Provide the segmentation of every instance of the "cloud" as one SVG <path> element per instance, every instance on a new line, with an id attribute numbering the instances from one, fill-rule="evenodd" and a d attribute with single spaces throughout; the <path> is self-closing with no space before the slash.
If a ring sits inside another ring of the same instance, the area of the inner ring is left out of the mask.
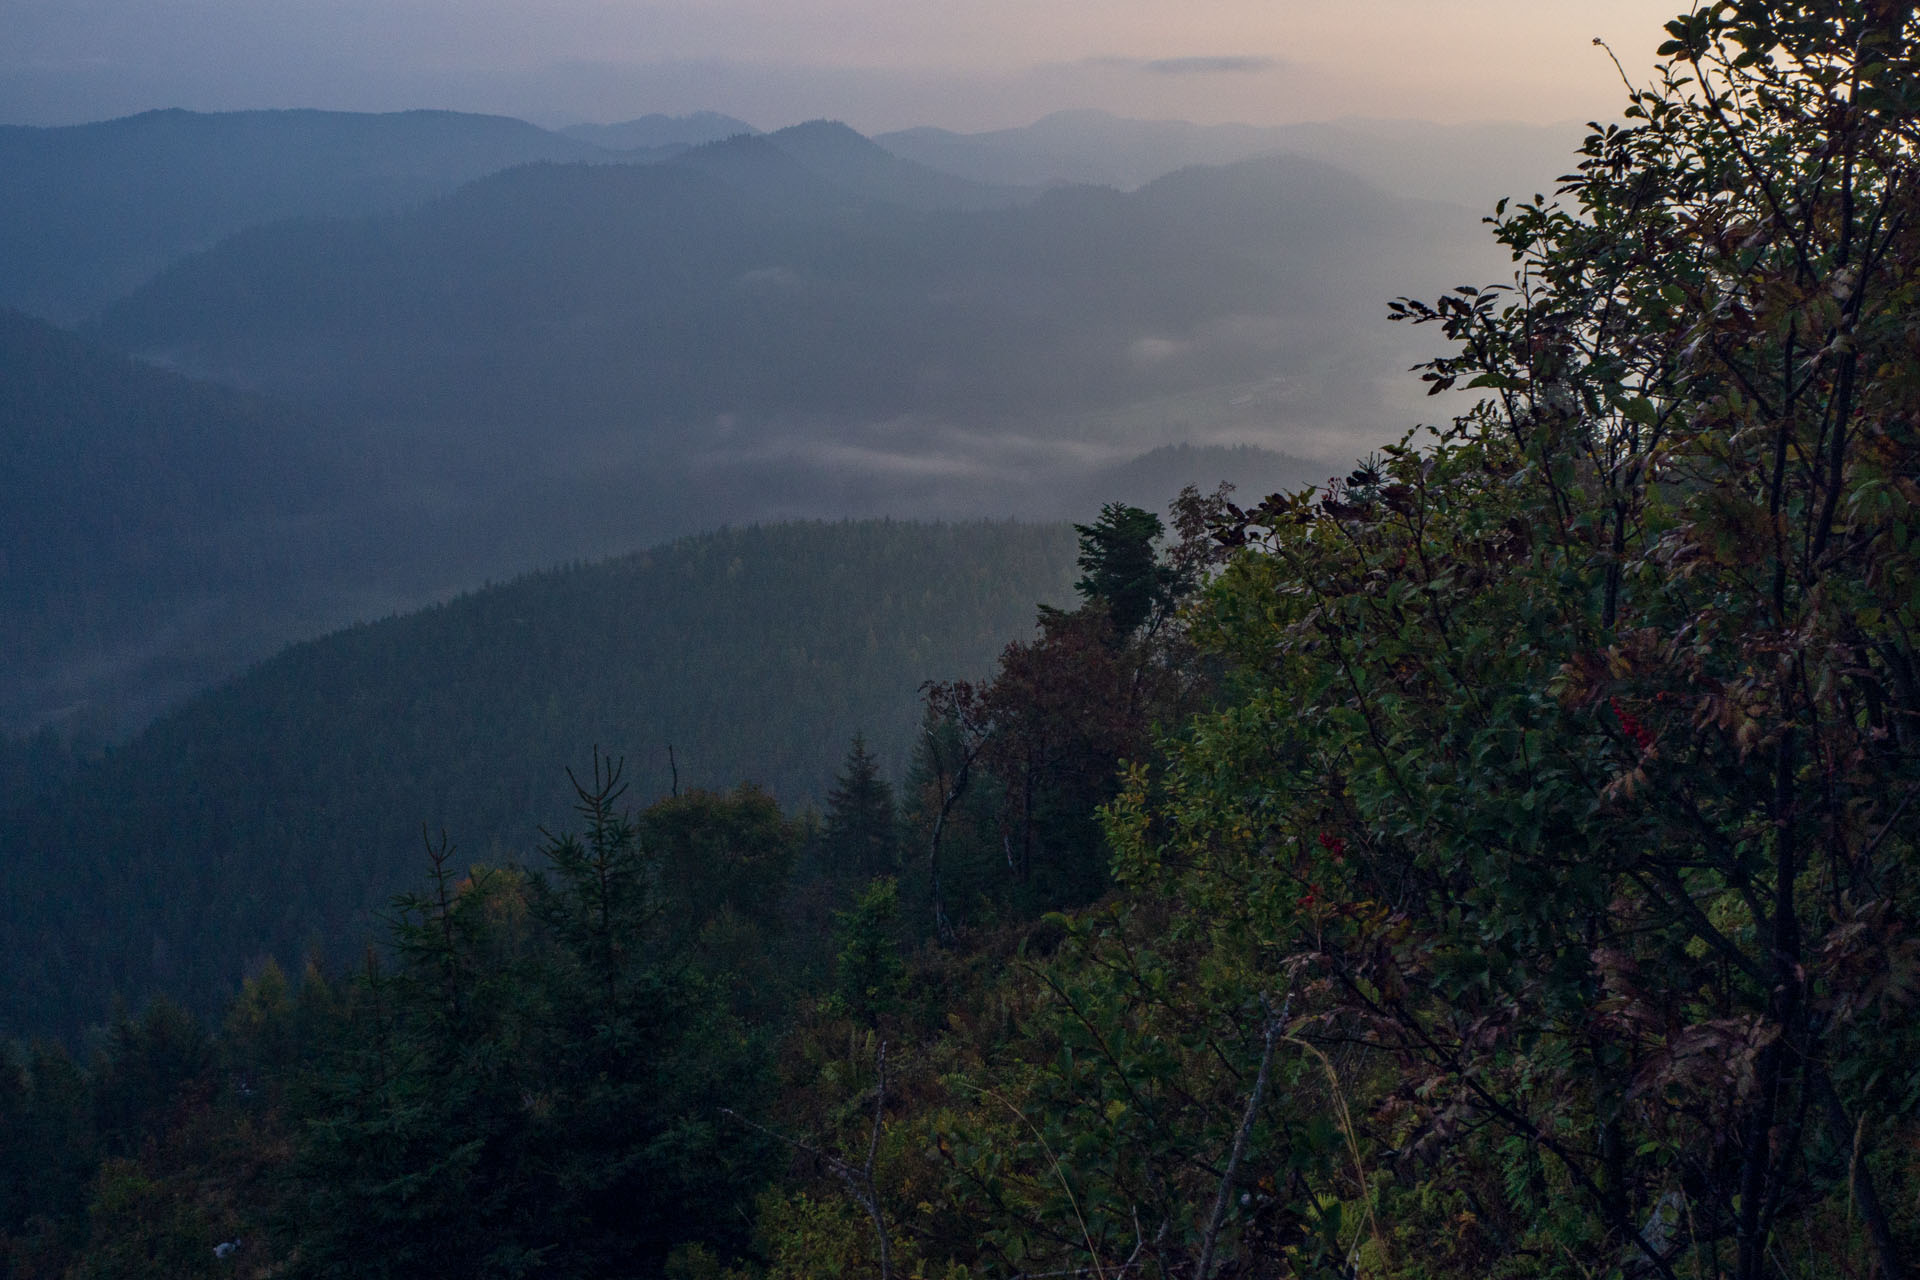
<path id="1" fill-rule="evenodd" d="M 799 272 L 788 266 L 772 266 L 747 270 L 735 282 L 737 287 L 751 291 L 791 292 L 805 287 L 805 281 Z"/>
<path id="2" fill-rule="evenodd" d="M 1151 336 L 1138 338 L 1127 347 L 1128 361 L 1138 368 L 1149 368 L 1185 353 L 1193 348 L 1194 343 Z"/>
<path id="3" fill-rule="evenodd" d="M 1141 64 L 1145 70 L 1159 74 L 1172 75 L 1201 75 L 1267 72 L 1278 69 L 1281 64 L 1277 59 L 1267 57 L 1227 55 L 1223 56 L 1193 56 L 1150 60 Z"/>

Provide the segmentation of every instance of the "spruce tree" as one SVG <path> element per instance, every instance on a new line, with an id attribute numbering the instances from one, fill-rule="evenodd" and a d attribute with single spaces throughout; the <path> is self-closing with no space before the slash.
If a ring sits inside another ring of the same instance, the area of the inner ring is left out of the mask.
<path id="1" fill-rule="evenodd" d="M 1121 503 L 1106 503 L 1094 524 L 1074 526 L 1079 536 L 1078 565 L 1085 575 L 1074 584 L 1085 600 L 1104 602 L 1116 638 L 1123 641 L 1172 603 L 1172 576 L 1156 555 L 1155 545 L 1163 533 L 1162 521 L 1151 512 Z"/>
<path id="2" fill-rule="evenodd" d="M 867 749 L 863 735 L 856 735 L 834 786 L 829 792 L 824 837 L 825 860 L 831 877 L 864 883 L 898 871 L 898 838 L 896 805 L 892 787 L 880 774 L 877 760 Z"/>
<path id="3" fill-rule="evenodd" d="M 906 991 L 907 974 L 900 948 L 900 920 L 898 882 L 890 877 L 873 880 L 850 909 L 837 914 L 833 938 L 836 949 L 833 997 L 839 1008 L 865 1026 L 876 1026 L 883 1015 L 896 1012 Z"/>

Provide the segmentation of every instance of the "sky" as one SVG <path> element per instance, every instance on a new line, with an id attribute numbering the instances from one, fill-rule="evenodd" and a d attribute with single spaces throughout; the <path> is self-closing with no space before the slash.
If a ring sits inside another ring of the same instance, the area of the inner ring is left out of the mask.
<path id="1" fill-rule="evenodd" d="M 377 0 L 0 0 L 0 123 L 64 125 L 175 105 L 203 111 L 288 106 L 371 111 L 434 107 L 512 114 L 550 125 L 712 109 L 770 128 L 825 115 L 870 132 L 926 124 L 969 130 L 1017 126 L 1055 109 L 1094 107 L 1140 117 L 1273 123 L 1354 116 L 1551 123 L 1613 114 L 1623 98 L 1616 70 L 1593 39 L 1606 38 L 1631 72 L 1644 76 L 1664 21 L 1688 6 L 1683 0 Z"/>

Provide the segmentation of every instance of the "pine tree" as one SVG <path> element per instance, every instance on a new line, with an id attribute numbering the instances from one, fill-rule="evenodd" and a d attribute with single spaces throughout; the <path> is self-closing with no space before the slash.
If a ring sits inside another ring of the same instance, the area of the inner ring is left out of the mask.
<path id="1" fill-rule="evenodd" d="M 880 774 L 877 760 L 867 749 L 863 735 L 855 735 L 843 768 L 829 794 L 823 845 L 830 876 L 864 883 L 898 871 L 898 836 L 895 797 L 891 786 Z"/>
<path id="2" fill-rule="evenodd" d="M 1106 503 L 1093 525 L 1074 525 L 1079 535 L 1078 565 L 1085 575 L 1074 584 L 1086 600 L 1104 602 L 1116 638 L 1123 641 L 1172 603 L 1171 574 L 1159 561 L 1154 546 L 1163 533 L 1162 521 L 1151 512 L 1119 503 Z"/>
<path id="3" fill-rule="evenodd" d="M 898 884 L 893 878 L 874 879 L 851 908 L 838 914 L 833 938 L 837 949 L 833 997 L 848 1015 L 868 1026 L 876 1026 L 881 1016 L 896 1011 L 905 990 L 906 970 L 900 951 L 900 920 Z"/>

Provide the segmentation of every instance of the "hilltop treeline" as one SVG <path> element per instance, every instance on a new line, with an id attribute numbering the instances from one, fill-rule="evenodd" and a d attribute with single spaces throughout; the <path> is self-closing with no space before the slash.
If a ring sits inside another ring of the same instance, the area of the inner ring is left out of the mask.
<path id="1" fill-rule="evenodd" d="M 939 1020 L 953 984 L 1051 910 L 1084 907 L 1108 887 L 1105 840 L 1091 815 L 1118 791 L 1118 760 L 1151 749 L 1151 730 L 1195 707 L 1208 685 L 1172 617 L 1211 557 L 1202 516 L 1221 507 L 1187 491 L 1179 545 L 1158 560 L 1159 518 L 1115 503 L 1080 534 L 1080 607 L 1042 607 L 1037 637 L 1007 645 L 989 679 L 930 685 L 900 790 L 885 775 L 897 737 L 854 736 L 824 789 L 824 808 L 785 813 L 764 786 L 705 789 L 691 766 L 651 805 L 633 803 L 638 770 L 594 747 L 565 775 L 575 818 L 474 856 L 442 834 L 415 842 L 413 888 L 389 899 L 384 941 L 355 962 L 286 967 L 266 956 L 209 1023 L 165 996 L 90 1033 L 84 1066 L 48 1040 L 14 1052 L 0 1077 L 10 1140 L 0 1163 L 8 1262 L 18 1275 L 276 1270 L 349 1275 L 638 1274 L 713 1265 L 753 1246 L 757 1208 L 787 1149 L 774 1129 L 795 1034 L 864 1042 L 902 1020 Z M 922 568 L 927 541 L 977 549 L 983 533 L 1032 546 L 1045 566 L 1055 530 L 1016 526 L 967 531 L 879 525 L 763 532 L 837 549 L 867 581 L 837 583 L 840 606 L 886 584 L 875 572 L 889 550 Z M 161 880 L 205 875 L 184 850 L 214 848 L 236 815 L 211 788 L 180 790 L 182 851 L 166 866 L 136 840 L 100 852 L 134 888 L 110 913 L 170 904 Z M 323 848 L 296 832 L 285 844 L 335 855 L 307 866 L 305 892 L 288 889 L 289 862 L 261 849 L 253 898 L 312 918 L 364 875 L 395 877 L 352 847 Z M 760 553 L 742 592 L 772 610 L 786 566 L 778 555 L 721 536 L 655 553 L 707 601 L 712 577 L 746 578 L 744 556 L 707 560 L 716 548 Z M 630 563 L 539 579 L 448 606 L 525 602 L 543 586 L 618 600 L 607 579 L 654 566 Z M 112 754 L 41 799 L 49 808 L 135 774 Z M 203 975 L 239 954 L 232 934 L 182 934 Z M 187 729 L 164 727 L 136 748 L 206 768 Z M 852 688 L 818 656 L 824 694 L 884 699 L 885 688 Z M 238 743 L 222 773 L 297 747 Z M 226 694 L 274 709 L 264 671 Z M 886 671 L 870 639 L 855 667 L 872 680 Z M 75 974 L 47 971 L 44 989 L 76 997 Z M 474 806 L 453 819 L 464 830 L 484 829 L 489 811 Z M 351 681 L 312 682 L 297 682 L 355 700 Z M 88 921 L 58 914 L 44 944 Z M 765 650 L 787 679 L 795 650 Z M 1040 686 L 1079 690 L 1079 696 L 1029 698 Z M 153 984 L 198 994 L 158 969 Z M 224 877 L 209 903 L 237 892 Z M 250 857 L 221 858 L 244 876 Z"/>
<path id="2" fill-rule="evenodd" d="M 1905 1277 L 1920 1254 L 1920 942 L 1917 938 L 1920 380 L 1915 378 L 1920 20 L 1907 4 L 1798 0 L 1699 9 L 1668 24 L 1661 76 L 1618 125 L 1594 130 L 1561 200 L 1509 206 L 1494 225 L 1519 267 L 1515 285 L 1399 306 L 1452 344 L 1424 376 L 1487 394 L 1448 429 L 1386 448 L 1328 487 L 1248 503 L 1185 494 L 1170 537 L 1148 512 L 1112 503 L 1079 529 L 1075 607 L 1047 609 L 986 678 L 933 684 L 904 789 L 889 797 L 863 743 L 844 756 L 821 824 L 792 823 L 756 788 L 687 793 L 629 811 L 602 760 L 578 769 L 575 818 L 525 857 L 466 868 L 434 845 L 428 889 L 396 901 L 390 946 L 350 972 L 260 973 L 211 1035 L 166 1005 L 115 1020 L 85 1070 L 54 1048 L 22 1050 L 3 1084 L 9 1256 L 24 1274 L 426 1275 L 1404 1277 Z"/>

